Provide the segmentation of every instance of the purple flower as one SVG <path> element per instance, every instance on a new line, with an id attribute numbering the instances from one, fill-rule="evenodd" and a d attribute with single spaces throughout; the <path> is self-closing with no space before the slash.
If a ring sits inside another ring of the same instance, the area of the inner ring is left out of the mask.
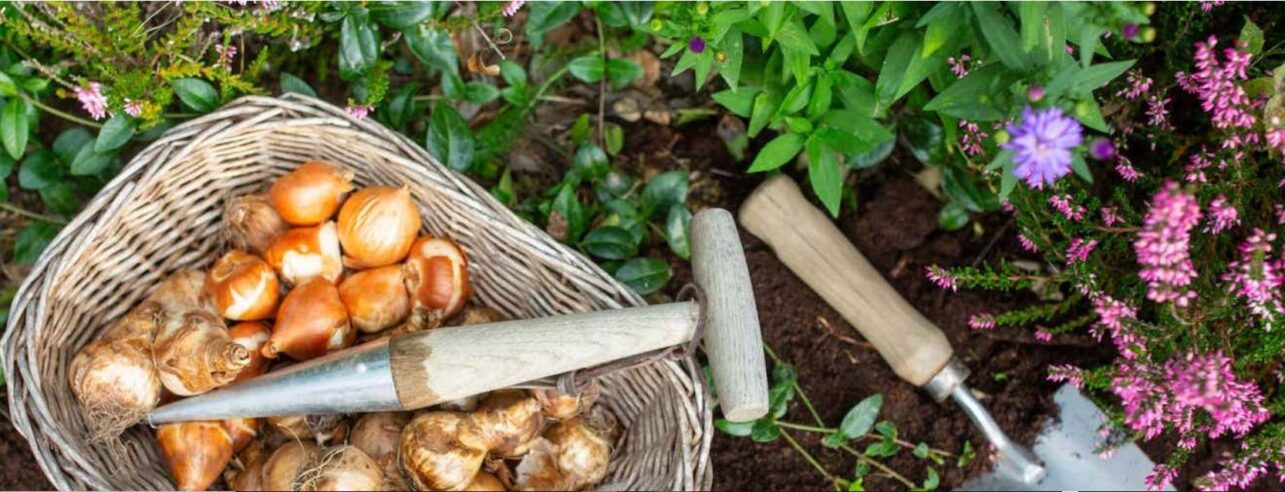
<path id="1" fill-rule="evenodd" d="M 1091 239 L 1086 241 L 1082 238 L 1073 238 L 1066 252 L 1067 263 L 1070 264 L 1087 261 L 1087 257 L 1095 248 L 1098 243 L 1097 239 Z"/>
<path id="2" fill-rule="evenodd" d="M 1109 334 L 1113 343 L 1122 356 L 1127 360 L 1136 359 L 1143 345 L 1140 338 L 1126 325 L 1127 321 L 1136 319 L 1136 310 L 1127 305 L 1104 294 L 1098 294 L 1092 297 L 1095 312 L 1100 319 L 1090 328 L 1090 334 L 1094 336 L 1100 341 L 1104 334 Z"/>
<path id="3" fill-rule="evenodd" d="M 1138 25 L 1134 23 L 1128 23 L 1123 26 L 1122 30 L 1122 34 L 1126 40 L 1130 40 L 1131 41 L 1137 39 L 1140 32 L 1140 29 Z"/>
<path id="4" fill-rule="evenodd" d="M 1195 197 L 1182 191 L 1177 182 L 1169 181 L 1153 198 L 1145 218 L 1143 228 L 1133 245 L 1140 267 L 1139 277 L 1148 282 L 1147 298 L 1158 303 L 1173 301 L 1179 306 L 1185 307 L 1197 294 L 1190 287 L 1191 282 L 1197 275 L 1189 254 L 1190 230 L 1199 223 L 1202 216 L 1201 209 Z"/>
<path id="5" fill-rule="evenodd" d="M 1032 241 L 1023 234 L 1019 234 L 1017 238 L 1021 247 L 1026 251 L 1034 253 L 1039 251 L 1038 246 Z"/>
<path id="6" fill-rule="evenodd" d="M 232 67 L 232 61 L 237 53 L 237 47 L 233 45 L 216 44 L 214 48 L 217 54 L 217 59 L 216 64 L 223 66 L 227 71 L 231 71 Z"/>
<path id="7" fill-rule="evenodd" d="M 700 36 L 694 36 L 689 40 L 688 47 L 693 53 L 701 54 L 705 50 L 706 46 L 706 41 Z"/>
<path id="8" fill-rule="evenodd" d="M 93 119 L 98 120 L 103 119 L 107 114 L 107 100 L 101 90 L 101 85 L 97 82 L 89 82 L 87 85 L 75 88 L 74 94 L 77 99 L 82 105 L 83 109 L 90 114 Z"/>
<path id="9" fill-rule="evenodd" d="M 1179 77 L 1179 83 L 1188 91 L 1197 95 L 1202 104 L 1202 109 L 1210 115 L 1215 127 L 1222 129 L 1248 129 L 1254 126 L 1256 119 L 1252 105 L 1246 92 L 1237 82 L 1248 78 L 1246 71 L 1250 63 L 1251 54 L 1228 48 L 1223 51 L 1225 62 L 1220 62 L 1215 48 L 1218 42 L 1216 36 L 1211 36 L 1205 42 L 1196 42 L 1195 64 L 1197 71 L 1188 75 L 1184 74 Z M 1233 147 L 1242 143 L 1238 138 L 1229 141 Z"/>
<path id="10" fill-rule="evenodd" d="M 1095 159 L 1101 161 L 1105 161 L 1113 159 L 1116 153 L 1116 148 L 1114 144 L 1110 139 L 1104 138 L 1097 138 L 1090 143 L 1089 154 Z"/>
<path id="11" fill-rule="evenodd" d="M 1041 327 L 1036 330 L 1033 334 L 1034 338 L 1040 341 L 1045 342 L 1049 342 L 1052 340 L 1053 334 L 1045 329 L 1046 328 Z"/>
<path id="12" fill-rule="evenodd" d="M 1141 175 L 1132 165 L 1130 160 L 1122 154 L 1117 154 L 1117 164 L 1115 169 L 1126 182 L 1135 182 Z"/>
<path id="13" fill-rule="evenodd" d="M 1206 232 L 1215 234 L 1235 226 L 1240 223 L 1238 211 L 1233 205 L 1229 204 L 1226 195 L 1219 195 L 1210 203 L 1209 210 L 1209 219 L 1211 223 L 1205 228 Z"/>
<path id="14" fill-rule="evenodd" d="M 1267 329 L 1272 329 L 1271 321 L 1275 316 L 1285 315 L 1285 306 L 1282 302 L 1281 286 L 1285 284 L 1285 261 L 1272 258 L 1272 243 L 1278 236 L 1256 228 L 1249 238 L 1239 246 L 1240 260 L 1231 262 L 1228 266 L 1228 272 L 1221 276 L 1221 280 L 1231 283 L 1230 287 L 1237 297 L 1246 301 L 1254 315 L 1265 321 Z"/>
<path id="15" fill-rule="evenodd" d="M 988 138 L 989 134 L 981 128 L 977 123 L 966 120 L 958 120 L 958 126 L 960 130 L 959 135 L 960 140 L 959 145 L 962 152 L 967 155 L 972 156 L 981 154 L 985 151 L 983 145 L 984 139 Z"/>
<path id="16" fill-rule="evenodd" d="M 1027 92 L 1027 97 L 1030 102 L 1034 103 L 1043 100 L 1046 94 L 1045 89 L 1041 86 L 1036 85 L 1029 88 Z"/>
<path id="17" fill-rule="evenodd" d="M 1063 194 L 1059 195 L 1053 195 L 1049 197 L 1049 202 L 1051 206 L 1069 220 L 1074 221 L 1079 221 L 1083 219 L 1086 209 L 1082 206 L 1072 203 L 1072 197 L 1068 194 Z"/>
<path id="18" fill-rule="evenodd" d="M 1015 175 L 1025 180 L 1029 186 L 1037 189 L 1053 183 L 1059 178 L 1070 172 L 1070 165 L 1072 160 L 1071 149 L 1081 144 L 1083 140 L 1081 125 L 1073 119 L 1064 115 L 1060 108 L 1051 108 L 1037 112 L 1028 106 L 1024 110 L 1021 123 L 1017 125 L 1010 124 L 1007 129 L 1011 136 L 1010 140 L 1004 144 L 1003 148 L 1014 151 Z"/>
<path id="19" fill-rule="evenodd" d="M 1176 478 L 1179 470 L 1166 464 L 1159 464 L 1154 467 L 1151 473 L 1145 479 L 1145 483 L 1148 491 L 1161 491 Z"/>
<path id="20" fill-rule="evenodd" d="M 953 291 L 957 291 L 957 279 L 946 270 L 936 265 L 926 266 L 926 277 L 940 288 L 949 289 Z"/>
<path id="21" fill-rule="evenodd" d="M 958 78 L 962 78 L 967 75 L 970 69 L 968 63 L 972 60 L 969 54 L 961 54 L 958 58 L 954 57 L 948 57 L 947 62 L 951 70 Z"/>
<path id="22" fill-rule="evenodd" d="M 1102 207 L 1100 210 L 1103 220 L 1105 226 L 1110 227 L 1114 225 L 1115 223 L 1124 221 L 1118 216 L 1117 207 Z"/>

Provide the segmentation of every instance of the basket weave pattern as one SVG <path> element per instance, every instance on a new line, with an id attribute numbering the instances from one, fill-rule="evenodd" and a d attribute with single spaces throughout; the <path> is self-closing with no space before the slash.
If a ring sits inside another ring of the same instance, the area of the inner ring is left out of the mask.
<path id="1" fill-rule="evenodd" d="M 640 305 L 644 300 L 584 258 L 509 211 L 475 183 L 448 170 L 410 140 L 369 120 L 354 120 L 341 109 L 315 99 L 291 94 L 282 98 L 244 97 L 216 112 L 175 127 L 136 156 L 51 243 L 18 292 L 0 346 L 13 424 L 29 441 L 46 475 L 58 489 L 172 489 L 150 429 L 138 425 L 122 436 L 128 451 L 125 461 L 109 460 L 106 450 L 85 444 L 88 432 L 67 382 L 67 368 L 75 353 L 146 296 L 152 287 L 170 273 L 186 268 L 205 268 L 225 246 L 220 234 L 221 212 L 225 199 L 265 189 L 268 182 L 310 159 L 327 160 L 356 171 L 357 186 L 409 184 L 429 233 L 453 237 L 468 253 L 476 301 L 517 319 Z M 625 430 L 616 443 L 604 489 L 709 489 L 712 478 L 708 457 L 712 435 L 711 412 L 699 368 L 691 359 L 669 360 L 603 377 L 599 402 L 618 416 Z"/>

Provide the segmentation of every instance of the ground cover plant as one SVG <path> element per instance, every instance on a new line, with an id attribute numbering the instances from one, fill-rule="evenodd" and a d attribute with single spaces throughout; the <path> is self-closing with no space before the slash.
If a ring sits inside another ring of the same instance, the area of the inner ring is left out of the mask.
<path id="1" fill-rule="evenodd" d="M 1078 384 L 1110 411 L 1102 452 L 1123 441 L 1162 442 L 1152 483 L 1218 489 L 1264 483 L 1285 464 L 1279 358 L 1282 346 L 1282 195 L 1285 103 L 1279 14 L 1243 4 L 1119 2 L 982 3 L 844 2 L 270 2 L 0 3 L 0 175 L 8 179 L 0 198 L 7 280 L 0 299 L 7 306 L 22 275 L 60 228 L 138 150 L 178 123 L 206 114 L 243 95 L 307 94 L 344 106 L 353 117 L 374 119 L 420 143 L 442 163 L 486 185 L 497 199 L 653 300 L 673 294 L 687 267 L 687 224 L 695 207 L 728 201 L 720 194 L 764 173 L 795 173 L 831 215 L 856 214 L 871 199 L 858 191 L 871 177 L 910 172 L 942 202 L 932 212 L 941 234 L 1019 242 L 1014 254 L 964 267 L 932 266 L 925 274 L 946 289 L 998 291 L 996 298 L 1022 300 L 973 313 L 969 324 L 983 337 L 1019 327 L 1044 344 L 1090 333 L 1114 361 L 1049 367 L 1048 378 Z M 951 467 L 967 468 L 979 442 L 951 448 L 898 435 L 896 414 L 877 424 L 882 395 L 866 394 L 841 402 L 844 413 L 821 417 L 790 364 L 785 358 L 773 364 L 773 414 L 749 427 L 718 423 L 724 433 L 795 452 L 831 486 L 858 489 L 878 475 L 877 485 L 932 489 Z M 679 155 L 643 152 L 632 143 L 650 125 L 709 134 L 740 162 L 734 170 L 696 171 Z M 1212 442 L 1237 444 L 1218 464 L 1193 471 Z M 857 463 L 837 474 L 831 450 Z M 802 405 L 807 420 L 786 415 Z"/>

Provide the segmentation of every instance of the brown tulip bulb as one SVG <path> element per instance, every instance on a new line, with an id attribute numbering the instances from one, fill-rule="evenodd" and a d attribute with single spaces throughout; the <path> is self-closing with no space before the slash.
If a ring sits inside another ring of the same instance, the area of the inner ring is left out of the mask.
<path id="1" fill-rule="evenodd" d="M 352 330 L 346 310 L 335 285 L 323 279 L 316 279 L 296 287 L 286 296 L 282 303 L 270 338 L 263 350 L 263 356 L 273 359 L 284 353 L 296 360 L 302 361 L 318 357 L 332 351 L 349 347 L 355 339 L 356 332 Z"/>
<path id="2" fill-rule="evenodd" d="M 370 268 L 391 265 L 404 259 L 416 238 L 421 225 L 419 213 L 407 187 L 398 188 L 383 186 L 375 186 L 359 190 L 342 205 L 337 221 L 339 238 L 345 256 L 344 261 L 347 266 L 354 268 Z"/>
<path id="3" fill-rule="evenodd" d="M 400 459 L 402 470 L 417 490 L 459 490 L 471 483 L 479 471 L 487 453 L 485 445 L 473 431 L 471 422 L 466 416 L 452 412 L 430 411 L 417 416 L 403 429 L 400 447 Z"/>
<path id="4" fill-rule="evenodd" d="M 256 377 L 267 372 L 268 368 L 268 359 L 262 355 L 262 349 L 271 336 L 271 328 L 263 322 L 241 322 L 229 328 L 229 334 L 232 340 L 246 348 L 249 353 L 250 361 L 237 375 L 234 382 L 238 382 Z"/>
<path id="5" fill-rule="evenodd" d="M 596 430 L 586 423 L 583 419 L 573 418 L 553 425 L 543 437 L 559 447 L 558 458 L 559 469 L 574 478 L 576 488 L 597 483 L 605 477 L 608 469 L 610 453 L 610 443 Z"/>
<path id="6" fill-rule="evenodd" d="M 203 393 L 232 382 L 243 368 L 250 364 L 251 360 L 248 349 L 232 340 L 222 319 L 211 313 L 203 311 L 190 311 L 184 313 L 166 314 L 156 334 L 152 350 L 152 356 L 162 382 L 168 390 L 179 396 L 191 396 Z"/>
<path id="7" fill-rule="evenodd" d="M 566 420 L 578 415 L 585 409 L 591 406 L 598 396 L 600 391 L 596 381 L 592 381 L 589 388 L 576 395 L 565 394 L 555 389 L 537 390 L 534 393 L 547 417 L 559 420 Z"/>
<path id="8" fill-rule="evenodd" d="M 266 254 L 266 260 L 287 284 L 296 286 L 317 278 L 321 278 L 333 283 L 337 281 L 343 272 L 342 258 L 334 222 L 326 222 L 320 226 L 291 229 L 277 239 L 269 248 Z"/>
<path id="9" fill-rule="evenodd" d="M 464 491 L 487 492 L 502 492 L 506 490 L 502 482 L 493 474 L 482 471 L 475 476 L 472 482 L 463 489 Z"/>
<path id="10" fill-rule="evenodd" d="M 268 490 L 263 486 L 263 470 L 269 456 L 266 452 L 259 453 L 252 457 L 249 457 L 244 454 L 240 457 L 244 464 L 244 469 L 230 475 L 225 472 L 225 477 L 232 489 L 238 492 L 255 492 Z"/>
<path id="11" fill-rule="evenodd" d="M 544 418 L 539 401 L 526 390 L 514 389 L 506 389 L 493 392 L 480 402 L 470 415 L 479 436 L 487 446 L 491 453 L 504 458 L 513 458 L 525 454 L 542 429 Z"/>
<path id="12" fill-rule="evenodd" d="M 346 445 L 331 449 L 318 460 L 318 466 L 305 472 L 300 478 L 299 489 L 303 491 L 331 492 L 346 491 L 379 491 L 384 483 L 384 474 L 379 465 L 363 451 L 351 445 Z"/>
<path id="13" fill-rule="evenodd" d="M 449 239 L 422 237 L 414 244 L 405 264 L 406 284 L 417 315 L 425 318 L 420 322 L 429 327 L 436 327 L 444 320 L 462 310 L 471 296 L 471 287 L 468 275 L 466 255 L 458 245 Z"/>
<path id="14" fill-rule="evenodd" d="M 151 355 L 151 344 L 157 329 L 160 306 L 146 301 L 119 320 L 101 337 L 82 348 L 73 359 L 68 370 L 70 387 L 80 407 L 91 435 L 91 443 L 110 441 L 148 414 L 160 403 L 163 387 Z"/>
<path id="15" fill-rule="evenodd" d="M 269 194 L 275 209 L 287 223 L 296 226 L 311 226 L 319 224 L 331 218 L 339 208 L 346 194 L 353 189 L 352 183 L 353 173 L 330 163 L 319 161 L 310 161 L 291 172 L 277 179 L 271 187 Z"/>
<path id="16" fill-rule="evenodd" d="M 377 412 L 362 415 L 353 427 L 349 437 L 349 443 L 360 449 L 377 462 L 383 471 L 387 489 L 404 487 L 398 462 L 398 451 L 402 430 L 409 420 L 408 414 L 399 412 Z"/>
<path id="17" fill-rule="evenodd" d="M 269 264 L 258 257 L 239 250 L 231 250 L 215 262 L 204 282 L 204 292 L 209 296 L 218 312 L 224 318 L 240 321 L 267 319 L 274 316 L 279 296 L 279 282 L 276 274 Z"/>
<path id="18" fill-rule="evenodd" d="M 260 425 L 260 420 L 256 418 L 239 418 L 235 419 L 227 419 L 220 422 L 227 432 L 232 442 L 233 451 L 238 453 L 247 448 L 257 436 Z"/>
<path id="19" fill-rule="evenodd" d="M 274 208 L 267 194 L 252 194 L 233 198 L 225 205 L 223 218 L 224 236 L 232 248 L 250 252 L 256 255 L 263 255 L 271 244 L 290 227 Z"/>
<path id="20" fill-rule="evenodd" d="M 204 288 L 207 273 L 199 270 L 182 270 L 167 277 L 156 287 L 145 301 L 159 305 L 164 314 L 182 313 L 192 311 L 206 311 L 216 314 L 213 306 L 205 295 Z"/>
<path id="21" fill-rule="evenodd" d="M 358 272 L 344 279 L 339 288 L 339 294 L 349 314 L 350 320 L 355 327 L 365 333 L 374 333 L 399 324 L 409 316 L 411 309 L 411 301 L 406 289 L 402 267 L 398 265 L 391 265 Z"/>
<path id="22" fill-rule="evenodd" d="M 267 460 L 263 467 L 262 474 L 262 485 L 264 490 L 277 491 L 286 491 L 297 490 L 298 480 L 305 470 L 313 467 L 322 452 L 320 447 L 310 442 L 292 441 L 284 444 L 276 449 Z"/>
<path id="23" fill-rule="evenodd" d="M 204 491 L 218 478 L 233 457 L 233 443 L 225 428 L 218 421 L 195 421 L 178 423 L 162 424 L 157 429 L 156 434 L 160 449 L 175 485 L 179 490 L 192 491 Z"/>

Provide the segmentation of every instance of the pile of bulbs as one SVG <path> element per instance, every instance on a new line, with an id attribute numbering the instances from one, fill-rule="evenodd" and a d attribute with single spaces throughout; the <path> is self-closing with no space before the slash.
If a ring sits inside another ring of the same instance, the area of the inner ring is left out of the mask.
<path id="1" fill-rule="evenodd" d="M 268 193 L 236 197 L 224 208 L 223 227 L 230 249 L 206 271 L 183 270 L 163 280 L 149 297 L 77 354 L 69 368 L 70 384 L 95 441 L 109 443 L 164 401 L 191 396 L 351 346 L 361 337 L 364 341 L 451 324 L 475 324 L 502 320 L 499 312 L 471 304 L 466 253 L 450 239 L 420 235 L 421 217 L 408 189 L 373 185 L 353 192 L 352 173 L 326 162 L 310 161 L 273 182 Z M 344 415 L 255 418 L 164 424 L 155 433 L 175 486 L 183 490 L 206 490 L 222 476 L 234 490 L 443 490 L 577 490 L 597 483 L 605 476 L 616 425 L 610 414 L 591 406 L 595 390 L 574 397 L 551 391 L 503 390 L 477 400 L 453 402 L 425 412 L 362 414 L 351 426 Z"/>

